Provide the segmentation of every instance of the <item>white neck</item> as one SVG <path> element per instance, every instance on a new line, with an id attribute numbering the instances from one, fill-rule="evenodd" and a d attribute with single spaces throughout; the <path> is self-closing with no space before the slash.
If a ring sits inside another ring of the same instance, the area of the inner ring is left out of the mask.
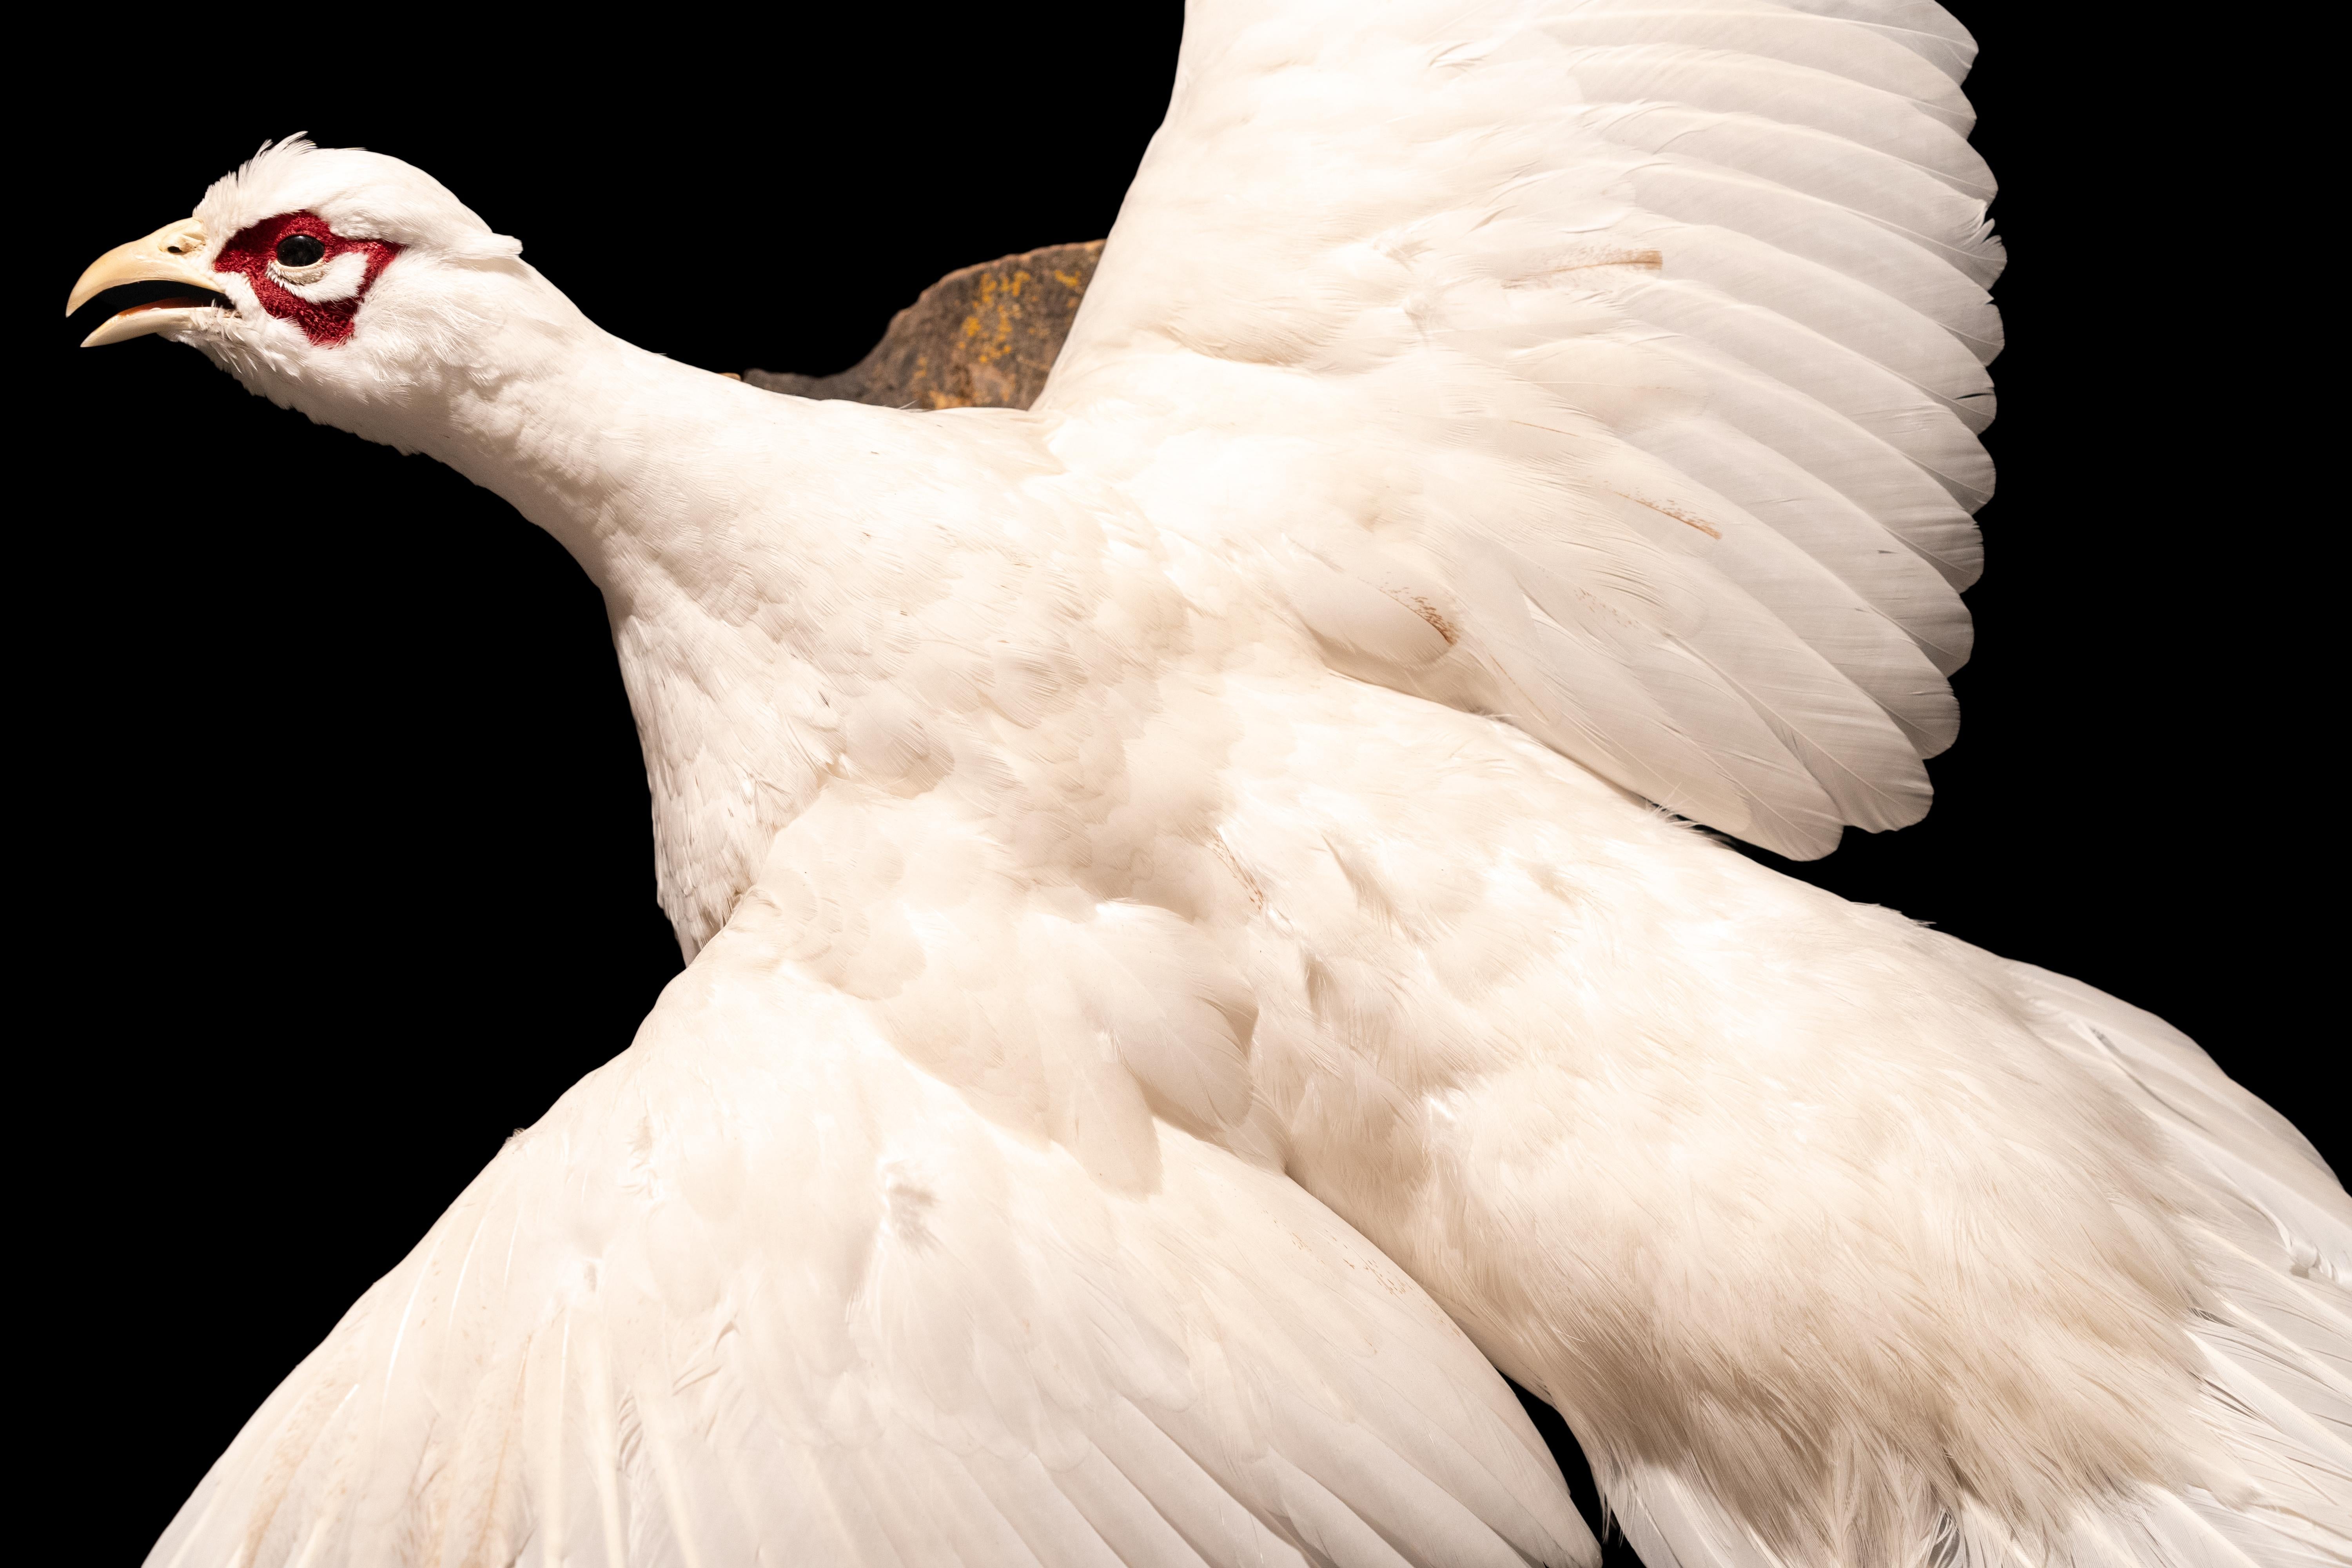
<path id="1" fill-rule="evenodd" d="M 471 373 L 410 404 L 396 433 L 362 431 L 434 456 L 505 498 L 569 549 L 604 592 L 653 789 L 660 897 L 689 955 L 714 932 L 757 872 L 772 837 L 814 800 L 839 755 L 843 720 L 862 689 L 828 650 L 830 645 L 866 646 L 888 597 L 872 591 L 877 559 L 898 556 L 897 535 L 921 522 L 888 500 L 903 447 L 932 444 L 908 419 L 884 411 L 785 397 L 649 353 L 601 331 L 534 276 L 548 297 L 496 318 L 503 323 Z"/>
<path id="2" fill-rule="evenodd" d="M 781 458 L 793 433 L 793 403 L 641 350 L 599 329 L 554 294 L 570 321 L 511 317 L 485 356 L 496 370 L 469 376 L 435 400 L 400 444 L 424 451 L 500 495 L 563 543 L 606 594 L 618 620 L 656 563 L 698 552 L 703 538 L 751 508 L 772 513 L 780 497 L 772 489 L 747 490 L 741 426 L 760 427 L 767 458 Z"/>

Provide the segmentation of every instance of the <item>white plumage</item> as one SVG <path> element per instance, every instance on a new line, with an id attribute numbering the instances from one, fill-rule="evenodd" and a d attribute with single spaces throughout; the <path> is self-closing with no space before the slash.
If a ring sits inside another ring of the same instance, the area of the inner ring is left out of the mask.
<path id="1" fill-rule="evenodd" d="M 1944 678 L 1966 655 L 1999 262 L 1959 84 L 1973 46 L 1925 0 L 1512 0 L 1381 6 L 1207 0 L 1190 16 L 1176 93 L 1039 406 L 923 415 L 779 397 L 654 357 L 604 334 L 429 177 L 382 155 L 281 144 L 213 188 L 192 218 L 103 258 L 76 292 L 169 276 L 224 298 L 116 317 L 94 342 L 160 329 L 312 417 L 450 462 L 563 540 L 604 590 L 654 789 L 661 897 L 692 960 L 632 1046 L 516 1140 L 257 1415 L 157 1545 L 152 1563 L 1585 1563 L 1596 1549 L 1493 1363 L 1567 1415 L 1625 1532 L 1654 1568 L 2352 1562 L 2352 1204 L 2308 1143 L 2163 1023 L 2090 990 L 1761 870 L 1656 808 L 1796 856 L 1916 819 L 1958 719 Z"/>

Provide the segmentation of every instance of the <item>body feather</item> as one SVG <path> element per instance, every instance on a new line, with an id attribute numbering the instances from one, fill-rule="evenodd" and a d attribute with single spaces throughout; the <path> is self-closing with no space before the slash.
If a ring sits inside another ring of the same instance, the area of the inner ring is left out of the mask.
<path id="1" fill-rule="evenodd" d="M 1793 855 L 1916 819 L 1958 719 L 1943 678 L 1965 658 L 1991 353 L 1990 180 L 1966 141 L 1966 33 L 1911 0 L 1518 0 L 1383 7 L 1207 0 L 1192 15 L 1177 93 L 1040 406 L 924 415 L 776 396 L 642 353 L 600 331 L 437 184 L 374 154 L 277 148 L 206 196 L 208 244 L 282 209 L 404 247 L 331 353 L 269 316 L 242 276 L 180 331 L 260 391 L 490 484 L 567 545 L 603 588 L 648 762 L 662 900 L 692 962 L 631 1047 L 518 1140 L 254 1418 L 156 1549 L 158 1566 L 312 1563 L 1574 1563 L 1593 1548 L 1491 1363 L 1559 1407 L 1586 1445 L 1608 1506 L 1653 1568 L 2342 1563 L 2352 1551 L 2352 1202 L 2307 1145 L 2173 1030 L 2103 995 L 1781 878 L 1694 830 L 1693 820 Z"/>

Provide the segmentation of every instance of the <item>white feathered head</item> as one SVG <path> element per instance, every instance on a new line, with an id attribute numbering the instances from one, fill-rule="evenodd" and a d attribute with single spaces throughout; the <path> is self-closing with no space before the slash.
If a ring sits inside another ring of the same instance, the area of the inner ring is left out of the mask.
<path id="1" fill-rule="evenodd" d="M 496 233 L 436 180 L 398 159 L 358 149 L 320 149 L 299 136 L 264 146 L 246 165 L 212 184 L 191 216 L 108 253 L 88 269 L 69 297 L 69 312 L 110 289 L 163 281 L 193 290 L 114 314 L 85 340 L 90 347 L 154 333 L 199 348 L 254 391 L 320 419 L 404 447 L 396 411 L 488 363 L 487 342 L 505 331 L 520 302 L 558 296 L 520 261 L 520 242 Z"/>

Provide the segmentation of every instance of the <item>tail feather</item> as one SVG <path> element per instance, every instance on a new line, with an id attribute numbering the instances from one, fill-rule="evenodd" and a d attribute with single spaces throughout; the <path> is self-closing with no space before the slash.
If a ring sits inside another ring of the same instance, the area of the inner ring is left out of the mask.
<path id="1" fill-rule="evenodd" d="M 2352 1201 L 2319 1152 L 2284 1116 L 2228 1078 L 2193 1041 L 2161 1019 L 2073 980 L 2023 963 L 2008 967 L 2026 994 L 2054 1016 L 2053 1041 L 2128 1085 L 2129 1095 L 2182 1149 L 2189 1173 L 2224 1201 L 2251 1204 L 2268 1216 L 2294 1257 L 2293 1272 L 2324 1274 L 2335 1285 L 2352 1291 Z"/>
<path id="2" fill-rule="evenodd" d="M 1845 1541 L 1832 1547 L 1774 1549 L 1731 1514 L 1699 1475 L 1595 1452 L 1595 1476 L 1621 1530 L 1649 1568 L 1818 1568 L 1865 1563 L 1895 1568 L 2346 1568 L 2352 1563 L 2352 1202 L 2314 1147 L 2278 1113 L 2227 1078 L 2190 1039 L 2160 1020 L 2076 982 L 2024 965 L 2006 965 L 2045 1040 L 2095 1072 L 2161 1129 L 2171 1170 L 2184 1182 L 2189 1212 L 2176 1217 L 2191 1242 L 2206 1291 L 2203 1312 L 2181 1325 L 2204 1359 L 2200 1393 L 2180 1419 L 2202 1430 L 2210 1467 L 2200 1484 L 2148 1485 L 2084 1500 L 2074 1518 L 2029 1531 L 1969 1498 L 1949 1507 L 1923 1484 L 1896 1542 Z"/>
<path id="3" fill-rule="evenodd" d="M 2180 1173 L 2210 1205 L 2200 1235 L 2200 1265 L 2216 1303 L 2189 1331 L 2210 1365 L 2199 1418 L 2241 1470 L 2244 1483 L 2227 1497 L 2200 1489 L 2150 1496 L 2145 1508 L 2158 1563 L 2352 1564 L 2352 1203 L 2322 1157 L 2284 1118 L 2230 1079 L 2198 1046 L 2164 1022 L 2079 983 L 2016 963 L 2011 973 L 2044 1014 L 2053 1041 L 2103 1069 L 2168 1136 Z"/>

